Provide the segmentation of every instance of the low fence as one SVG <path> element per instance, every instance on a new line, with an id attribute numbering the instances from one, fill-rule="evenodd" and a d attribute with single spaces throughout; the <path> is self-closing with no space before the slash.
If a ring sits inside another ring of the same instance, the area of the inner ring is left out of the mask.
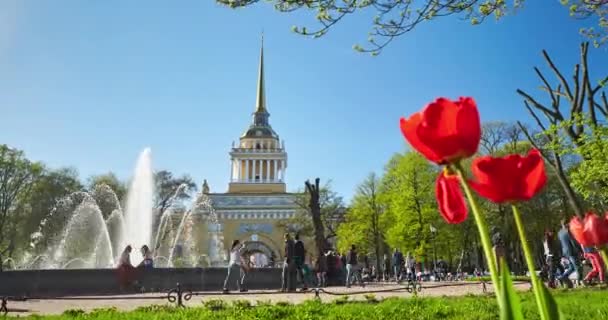
<path id="1" fill-rule="evenodd" d="M 0 272 L 0 296 L 14 296 L 41 297 L 50 296 L 54 297 L 76 295 L 108 295 L 125 293 L 120 287 L 116 270 L 112 269 L 73 269 L 69 270 L 25 270 Z M 165 292 L 174 288 L 178 282 L 183 290 L 196 291 L 220 291 L 223 287 L 223 282 L 226 275 L 226 268 L 155 268 L 146 270 L 139 270 L 137 280 L 140 291 L 149 292 Z M 276 268 L 252 269 L 246 279 L 247 288 L 254 290 L 259 289 L 279 289 L 281 285 L 281 269 Z M 229 284 L 235 287 L 235 282 Z"/>

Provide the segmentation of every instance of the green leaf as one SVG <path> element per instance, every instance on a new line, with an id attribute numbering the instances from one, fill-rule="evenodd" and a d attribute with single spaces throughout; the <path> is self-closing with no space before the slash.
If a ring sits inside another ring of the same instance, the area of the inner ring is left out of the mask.
<path id="1" fill-rule="evenodd" d="M 500 295 L 501 301 L 500 320 L 524 320 L 519 297 L 515 292 L 508 267 L 505 263 L 503 258 L 500 262 L 501 276 L 501 285 L 500 287 L 501 293 Z"/>
<path id="2" fill-rule="evenodd" d="M 545 304 L 545 310 L 547 310 L 548 318 L 550 320 L 554 320 L 565 319 L 559 310 L 559 309 L 556 302 L 553 297 L 549 291 L 545 286 L 541 284 L 542 291 L 541 289 L 541 291 L 543 295 L 543 300 Z"/>

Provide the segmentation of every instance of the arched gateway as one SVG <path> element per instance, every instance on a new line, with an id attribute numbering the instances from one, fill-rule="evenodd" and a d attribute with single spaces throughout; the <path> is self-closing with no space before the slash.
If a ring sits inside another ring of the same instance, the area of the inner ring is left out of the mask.
<path id="1" fill-rule="evenodd" d="M 273 266 L 277 260 L 276 253 L 268 245 L 263 242 L 259 241 L 244 241 L 244 247 L 243 254 L 248 257 L 254 266 L 254 267 L 259 268 Z"/>

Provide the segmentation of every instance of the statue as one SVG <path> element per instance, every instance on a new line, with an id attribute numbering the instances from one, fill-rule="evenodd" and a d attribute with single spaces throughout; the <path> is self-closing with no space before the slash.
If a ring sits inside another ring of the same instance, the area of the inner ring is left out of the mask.
<path id="1" fill-rule="evenodd" d="M 203 194 L 209 194 L 210 190 L 209 186 L 206 179 L 204 179 L 203 186 L 202 185 L 202 190 Z"/>

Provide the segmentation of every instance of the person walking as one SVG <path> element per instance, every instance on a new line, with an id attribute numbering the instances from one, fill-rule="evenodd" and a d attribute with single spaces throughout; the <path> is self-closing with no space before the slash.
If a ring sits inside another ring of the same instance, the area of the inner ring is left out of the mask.
<path id="1" fill-rule="evenodd" d="M 574 239 L 570 235 L 567 221 L 563 218 L 561 221 L 561 228 L 558 233 L 558 238 L 561 245 L 562 257 L 567 259 L 569 263 L 561 263 L 566 268 L 559 278 L 560 282 L 567 283 L 570 288 L 571 282 L 569 281 L 569 277 L 573 272 L 577 271 L 577 266 L 578 264 L 575 258 L 576 254 L 576 249 L 578 247 Z M 576 280 L 580 280 L 580 273 Z"/>
<path id="2" fill-rule="evenodd" d="M 591 283 L 595 277 L 598 277 L 600 283 L 604 283 L 605 280 L 604 275 L 604 266 L 601 259 L 600 255 L 595 248 L 591 247 L 584 247 L 583 245 L 584 258 L 588 260 L 591 263 L 592 269 L 585 277 L 583 281 L 587 285 Z"/>
<path id="3" fill-rule="evenodd" d="M 294 261 L 298 279 L 302 284 L 302 291 L 307 291 L 307 282 L 306 278 L 307 278 L 304 274 L 304 268 L 306 252 L 305 247 L 303 243 L 300 239 L 298 232 L 295 236 L 294 253 Z"/>
<path id="4" fill-rule="evenodd" d="M 282 283 L 281 292 L 294 292 L 296 289 L 296 270 L 294 258 L 295 244 L 288 232 L 284 236 L 285 241 L 284 254 L 284 259 L 282 273 Z"/>
<path id="5" fill-rule="evenodd" d="M 412 253 L 408 252 L 405 259 L 405 265 L 407 276 L 407 280 L 412 282 L 415 278 L 415 260 L 411 254 Z"/>
<path id="6" fill-rule="evenodd" d="M 403 260 L 403 256 L 401 252 L 400 252 L 398 248 L 395 248 L 392 257 L 392 265 L 394 270 L 393 270 L 396 282 L 399 282 L 401 278 L 401 268 L 404 261 Z"/>
<path id="7" fill-rule="evenodd" d="M 495 258 L 495 262 L 499 272 L 500 272 L 500 267 L 501 265 L 500 260 L 504 258 L 505 256 L 505 249 L 504 242 L 502 236 L 502 235 L 497 227 L 492 227 L 492 238 L 491 238 L 493 246 L 493 250 Z"/>
<path id="8" fill-rule="evenodd" d="M 384 281 L 388 281 L 390 280 L 391 272 L 391 260 L 386 253 L 385 253 L 383 257 L 383 267 Z"/>
<path id="9" fill-rule="evenodd" d="M 347 262 L 346 267 L 346 287 L 350 289 L 351 283 L 351 277 L 355 277 L 362 286 L 363 284 L 361 278 L 361 276 L 358 271 L 358 260 L 357 253 L 355 245 L 351 245 L 351 249 L 348 252 L 346 258 Z"/>
<path id="10" fill-rule="evenodd" d="M 554 288 L 556 287 L 555 282 L 556 269 L 558 264 L 557 250 L 554 235 L 552 231 L 546 229 L 544 236 L 543 244 L 544 250 L 546 267 L 547 273 L 548 283 L 549 287 Z"/>
<path id="11" fill-rule="evenodd" d="M 315 265 L 314 265 L 317 281 L 317 286 L 321 288 L 325 287 L 326 286 L 327 276 L 328 264 L 327 266 L 328 257 L 330 253 L 329 252 L 325 254 L 322 254 L 317 260 L 316 258 Z"/>
<path id="12" fill-rule="evenodd" d="M 232 275 L 238 272 L 239 274 L 238 278 L 236 279 L 237 287 L 240 292 L 245 292 L 247 291 L 244 286 L 244 283 L 246 275 L 246 261 L 243 260 L 242 253 L 244 247 L 239 240 L 234 240 L 231 247 L 230 254 L 230 258 L 229 263 L 227 267 L 227 274 L 223 286 L 223 293 L 229 293 L 229 289 L 228 286 Z"/>

